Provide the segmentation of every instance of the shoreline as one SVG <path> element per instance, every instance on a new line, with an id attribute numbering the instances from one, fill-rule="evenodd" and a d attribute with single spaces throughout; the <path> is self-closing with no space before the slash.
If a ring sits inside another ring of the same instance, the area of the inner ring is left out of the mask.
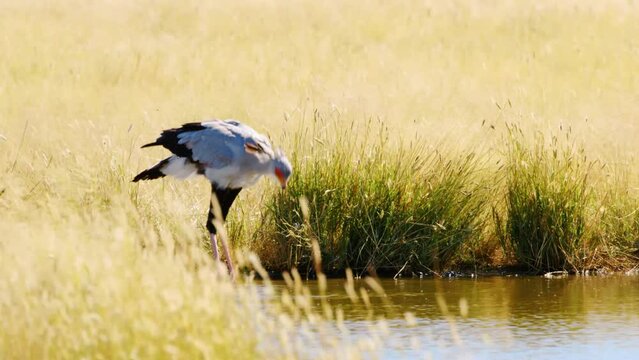
<path id="1" fill-rule="evenodd" d="M 355 279 L 361 279 L 370 276 L 381 279 L 392 279 L 397 280 L 430 278 L 451 279 L 460 279 L 486 277 L 544 277 L 550 279 L 556 279 L 577 276 L 575 277 L 586 276 L 639 276 L 639 264 L 634 265 L 636 266 L 625 269 L 612 270 L 604 268 L 578 271 L 559 270 L 543 272 L 539 272 L 526 270 L 516 266 L 506 266 L 486 269 L 476 270 L 465 268 L 459 268 L 455 270 L 447 270 L 442 272 L 416 273 L 412 272 L 407 275 L 403 274 L 399 274 L 386 271 L 377 271 L 375 275 L 364 272 L 354 276 Z M 346 278 L 345 271 L 338 271 L 323 273 L 327 278 L 333 280 Z M 283 274 L 286 272 L 267 271 L 270 280 L 284 280 Z M 313 271 L 312 273 L 302 275 L 302 278 L 307 281 L 312 280 L 318 280 Z"/>

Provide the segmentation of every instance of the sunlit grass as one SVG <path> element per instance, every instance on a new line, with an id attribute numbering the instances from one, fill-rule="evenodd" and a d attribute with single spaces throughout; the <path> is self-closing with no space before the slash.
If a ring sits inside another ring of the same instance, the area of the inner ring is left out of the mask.
<path id="1" fill-rule="evenodd" d="M 2 265 L 0 269 L 0 309 L 1 313 L 0 352 L 4 358 L 149 358 L 195 357 L 200 358 L 332 358 L 338 353 L 357 358 L 366 351 L 376 351 L 381 343 L 367 341 L 342 342 L 324 317 L 337 311 L 329 308 L 321 311 L 315 308 L 308 288 L 297 277 L 291 288 L 293 298 L 286 302 L 267 284 L 256 284 L 251 272 L 233 282 L 228 278 L 223 265 L 216 266 L 200 243 L 200 230 L 186 219 L 176 220 L 171 210 L 182 209 L 183 202 L 167 198 L 161 193 L 152 200 L 161 204 L 159 208 L 147 209 L 146 200 L 138 198 L 137 192 L 130 190 L 120 194 L 111 194 L 107 203 L 99 191 L 85 196 L 82 200 L 95 205 L 89 210 L 80 212 L 71 193 L 58 193 L 27 205 L 13 212 L 11 222 L 4 220 L 0 223 Z M 118 182 L 108 177 L 93 184 L 98 188 Z M 260 268 L 259 262 L 243 260 L 245 269 Z M 308 339 L 322 341 L 310 354 L 308 347 Z"/>
<path id="2" fill-rule="evenodd" d="M 558 215 L 573 216 L 552 236 L 569 235 L 575 253 L 548 264 L 561 267 L 620 266 L 637 248 L 638 223 L 636 143 L 639 83 L 639 10 L 633 2 L 541 1 L 479 3 L 403 2 L 290 2 L 108 1 L 24 1 L 0 2 L 0 190 L 0 358 L 238 357 L 265 357 L 277 350 L 280 357 L 360 356 L 362 351 L 379 349 L 380 342 L 348 343 L 326 330 L 321 337 L 327 353 L 308 355 L 303 339 L 295 337 L 300 318 L 319 319 L 299 309 L 307 307 L 304 288 L 293 284 L 292 299 L 277 298 L 272 308 L 254 286 L 233 284 L 216 270 L 209 258 L 204 226 L 209 194 L 206 181 L 130 183 L 132 175 L 158 158 L 161 150 L 142 152 L 137 148 L 167 127 L 213 117 L 235 117 L 270 135 L 297 163 L 289 194 L 278 194 L 266 184 L 244 191 L 232 210 L 228 233 L 238 249 L 255 249 L 274 270 L 300 264 L 302 275 L 310 263 L 312 239 L 320 243 L 326 271 L 354 265 L 358 273 L 369 264 L 418 269 L 454 265 L 457 261 L 491 266 L 511 261 L 510 247 L 501 250 L 490 210 L 511 221 L 504 201 L 510 179 L 529 174 L 529 169 L 509 170 L 504 123 L 517 123 L 526 138 L 572 128 L 573 144 L 584 151 L 588 161 L 535 162 L 534 145 L 520 149 L 540 170 L 539 183 L 526 183 L 522 193 L 553 181 L 554 164 L 569 166 L 574 179 L 558 188 L 576 205 L 566 212 L 549 203 L 540 221 Z M 310 204 L 310 230 L 303 228 L 297 195 L 305 195 Z M 320 132 L 304 132 L 300 124 L 312 125 L 314 114 L 322 114 L 326 125 Z M 386 128 L 377 139 L 378 125 Z M 551 148 L 540 149 L 543 159 Z M 558 149 L 567 146 L 560 137 Z"/>

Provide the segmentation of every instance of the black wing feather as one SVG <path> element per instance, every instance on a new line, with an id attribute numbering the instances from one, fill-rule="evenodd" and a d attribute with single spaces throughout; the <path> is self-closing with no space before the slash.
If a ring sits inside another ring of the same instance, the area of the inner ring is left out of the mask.
<path id="1" fill-rule="evenodd" d="M 200 122 L 195 122 L 191 123 L 186 123 L 179 128 L 175 128 L 164 130 L 160 136 L 154 142 L 141 146 L 144 148 L 154 146 L 162 146 L 170 151 L 177 156 L 186 158 L 193 161 L 192 155 L 192 151 L 183 144 L 179 144 L 179 135 L 186 132 L 200 131 L 207 128 Z"/>
<path id="2" fill-rule="evenodd" d="M 164 177 L 166 175 L 161 171 L 164 166 L 168 164 L 171 158 L 170 157 L 161 161 L 157 164 L 150 168 L 143 171 L 136 176 L 132 181 L 137 182 L 141 180 L 151 180 Z"/>

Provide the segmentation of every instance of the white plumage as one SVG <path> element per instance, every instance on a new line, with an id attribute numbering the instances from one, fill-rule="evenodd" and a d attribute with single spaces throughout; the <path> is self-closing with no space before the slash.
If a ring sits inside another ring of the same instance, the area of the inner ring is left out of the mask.
<path id="1" fill-rule="evenodd" d="M 172 176 L 179 179 L 186 179 L 196 174 L 198 169 L 197 167 L 186 158 L 180 157 L 174 155 L 174 156 L 169 157 L 167 164 L 160 170 L 163 174 L 167 175 Z"/>

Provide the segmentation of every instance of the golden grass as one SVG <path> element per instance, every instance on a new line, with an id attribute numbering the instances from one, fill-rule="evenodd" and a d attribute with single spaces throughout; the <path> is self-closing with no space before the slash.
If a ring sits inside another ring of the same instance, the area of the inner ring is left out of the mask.
<path id="1" fill-rule="evenodd" d="M 262 298 L 217 276 L 201 245 L 209 189 L 204 181 L 181 183 L 169 180 L 137 186 L 129 183 L 131 176 L 160 156 L 160 151 L 141 152 L 138 147 L 167 127 L 207 118 L 238 118 L 269 134 L 284 147 L 290 146 L 290 131 L 317 110 L 333 121 L 360 124 L 377 117 L 390 128 L 394 145 L 416 136 L 430 143 L 485 151 L 488 157 L 499 148 L 505 122 L 518 122 L 524 130 L 547 132 L 569 127 L 591 157 L 604 159 L 615 171 L 600 173 L 604 182 L 619 176 L 626 185 L 620 196 L 637 190 L 636 140 L 639 136 L 639 8 L 633 2 L 551 1 L 430 2 L 426 1 L 288 2 L 250 0 L 241 2 L 157 1 L 13 1 L 0 2 L 0 307 L 1 313 L 0 354 L 4 357 L 173 357 L 227 357 L 239 351 L 248 358 L 263 356 L 256 345 L 287 320 L 259 321 Z M 259 219 L 260 201 L 247 201 L 233 210 L 248 223 Z M 261 199 L 261 186 L 242 195 L 243 199 Z M 236 245 L 247 246 L 251 239 L 233 238 Z M 281 356 L 301 356 L 293 350 Z"/>

